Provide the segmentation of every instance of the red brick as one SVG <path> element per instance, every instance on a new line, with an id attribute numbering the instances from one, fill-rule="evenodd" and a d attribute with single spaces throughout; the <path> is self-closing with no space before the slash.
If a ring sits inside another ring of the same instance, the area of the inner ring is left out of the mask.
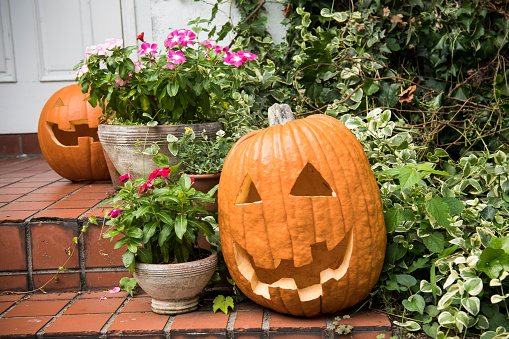
<path id="1" fill-rule="evenodd" d="M 269 332 L 269 336 L 270 338 L 291 339 L 324 339 L 325 337 L 325 332 L 300 332 L 302 333 L 295 332 L 291 331 L 293 332 Z"/>
<path id="2" fill-rule="evenodd" d="M 56 282 L 53 278 L 55 274 L 33 274 L 34 288 L 37 289 L 41 287 L 48 292 L 69 292 L 73 291 L 80 290 L 80 277 L 79 273 L 70 273 L 64 272 L 58 274 Z"/>
<path id="3" fill-rule="evenodd" d="M 60 267 L 67 261 L 65 268 L 79 268 L 79 255 L 76 249 L 73 255 L 70 259 L 66 249 L 74 247 L 73 237 L 78 236 L 76 223 L 36 223 L 31 225 L 32 242 L 33 270 L 44 269 L 51 269 Z"/>
<path id="4" fill-rule="evenodd" d="M 35 215 L 34 218 L 39 219 L 51 218 L 55 218 L 67 220 L 72 219 L 76 219 L 87 211 L 89 209 L 47 209 Z"/>
<path id="5" fill-rule="evenodd" d="M 241 311 L 261 310 L 263 310 L 263 307 L 251 301 L 244 301 L 238 304 L 238 310 Z"/>
<path id="6" fill-rule="evenodd" d="M 338 339 L 339 338 L 344 338 L 363 339 L 378 339 L 381 334 L 385 335 L 384 339 L 389 339 L 393 336 L 391 331 L 387 331 L 385 332 L 366 332 L 354 333 L 353 336 L 340 336 L 336 335 Z"/>
<path id="7" fill-rule="evenodd" d="M 122 313 L 126 313 L 147 312 L 151 312 L 151 298 L 149 297 L 138 297 L 131 299 L 125 306 L 122 310 Z"/>
<path id="8" fill-rule="evenodd" d="M 82 336 L 91 335 L 97 335 L 101 329 L 106 323 L 111 316 L 111 314 L 78 314 L 76 315 L 62 315 L 44 331 L 44 336 L 56 335 L 68 337 L 70 335 L 78 335 Z"/>
<path id="9" fill-rule="evenodd" d="M 263 314 L 263 310 L 257 310 L 253 311 L 238 311 L 234 325 L 234 332 L 255 331 L 261 331 L 262 326 Z"/>
<path id="10" fill-rule="evenodd" d="M 111 313 L 115 312 L 118 308 L 124 301 L 122 298 L 109 298 L 104 300 L 98 299 L 80 299 L 74 302 L 64 313 L 64 315 L 71 314 L 88 314 L 107 313 Z"/>
<path id="11" fill-rule="evenodd" d="M 43 186 L 47 184 L 43 183 L 37 182 L 26 182 L 23 180 L 10 184 L 12 185 L 8 186 L 11 188 L 23 187 L 21 188 L 38 188 Z"/>
<path id="12" fill-rule="evenodd" d="M 19 224 L 17 225 L 4 225 L 0 226 L 0 271 L 19 270 L 27 270 L 26 255 L 25 228 L 23 224 Z"/>
<path id="13" fill-rule="evenodd" d="M 275 331 L 295 329 L 313 331 L 324 331 L 326 328 L 325 317 L 309 318 L 303 318 L 280 314 L 281 313 L 271 312 L 270 323 L 270 331 Z"/>
<path id="14" fill-rule="evenodd" d="M 0 313 L 2 313 L 14 304 L 14 302 L 10 301 L 6 301 L 4 302 L 0 302 Z"/>
<path id="15" fill-rule="evenodd" d="M 19 138 L 19 135 L 15 134 L 0 134 L 0 156 L 16 155 L 20 155 L 21 153 Z"/>
<path id="16" fill-rule="evenodd" d="M 90 291 L 85 293 L 80 296 L 80 299 L 98 299 L 102 296 L 106 296 L 108 299 L 113 298 L 126 298 L 128 294 L 127 292 L 123 291 L 116 293 L 109 293 L 108 290 L 104 290 L 106 291 Z"/>
<path id="17" fill-rule="evenodd" d="M 106 192 L 83 192 L 79 191 L 66 198 L 66 200 L 96 200 L 100 201 L 104 200 L 108 198 L 110 194 Z"/>
<path id="18" fill-rule="evenodd" d="M 31 317 L 27 318 L 4 318 L 0 319 L 0 329 L 1 327 L 0 337 L 22 337 L 29 336 L 34 338 L 36 333 L 52 319 L 52 317 Z"/>
<path id="19" fill-rule="evenodd" d="M 24 195 L 22 194 L 0 194 L 0 202 L 4 203 L 8 203 L 17 199 Z"/>
<path id="20" fill-rule="evenodd" d="M 28 193 L 34 190 L 34 188 L 25 187 L 23 188 L 19 188 L 8 186 L 7 187 L 1 188 L 0 191 L 0 195 L 8 195 L 15 194 L 13 195 L 20 194 L 22 195 Z"/>
<path id="21" fill-rule="evenodd" d="M 37 190 L 36 192 L 39 193 L 53 193 L 51 194 L 60 193 L 69 194 L 79 189 L 79 187 L 73 186 L 65 186 L 61 185 L 55 186 L 55 184 L 51 184 L 49 185 L 44 187 Z"/>
<path id="22" fill-rule="evenodd" d="M 341 320 L 337 322 L 340 325 L 349 325 L 354 326 L 355 330 L 370 331 L 383 331 L 390 330 L 391 324 L 388 318 L 385 314 L 379 312 L 369 311 L 361 311 L 357 313 L 348 312 L 348 310 L 342 312 L 340 316 Z M 350 316 L 350 318 L 344 319 L 342 314 L 346 314 Z"/>
<path id="23" fill-rule="evenodd" d="M 2 211 L 33 211 L 33 213 L 37 212 L 49 206 L 53 202 L 35 202 L 19 201 L 15 201 L 17 202 L 13 202 L 6 206 L 2 208 Z"/>
<path id="24" fill-rule="evenodd" d="M 89 225 L 84 235 L 85 247 L 85 267 L 123 267 L 122 256 L 124 251 L 120 249 L 114 249 L 114 246 L 120 237 L 115 237 L 111 243 L 109 238 L 102 238 L 102 234 L 107 230 L 107 227 L 103 228 L 101 226 Z"/>
<path id="25" fill-rule="evenodd" d="M 36 293 L 27 297 L 27 300 L 33 301 L 42 300 L 70 300 L 74 298 L 77 294 L 78 293 L 46 293 L 36 292 Z"/>
<path id="26" fill-rule="evenodd" d="M 135 333 L 146 333 L 150 334 L 155 333 L 162 333 L 163 330 L 169 318 L 169 315 L 161 315 L 149 312 L 151 313 L 120 313 L 108 330 L 108 335 L 134 334 Z"/>
<path id="27" fill-rule="evenodd" d="M 111 210 L 111 207 L 99 207 L 94 209 L 88 213 L 84 215 L 84 218 L 87 218 L 93 216 L 99 218 L 101 218 L 105 216 L 105 214 Z"/>
<path id="28" fill-rule="evenodd" d="M 82 209 L 84 208 L 89 209 L 97 204 L 101 201 L 100 199 L 90 200 L 67 200 L 67 199 L 58 202 L 52 206 L 51 205 L 51 209 Z"/>
<path id="29" fill-rule="evenodd" d="M 80 193 L 95 193 L 100 192 L 113 193 L 115 192 L 115 188 L 114 188 L 111 183 L 112 182 L 108 183 L 104 183 L 87 185 L 87 186 L 80 190 Z"/>
<path id="30" fill-rule="evenodd" d="M 67 195 L 64 193 L 37 193 L 37 191 L 29 194 L 17 200 L 18 201 L 23 202 L 21 201 L 36 202 L 54 202 L 59 200 L 65 196 Z"/>
<path id="31" fill-rule="evenodd" d="M 69 301 L 67 300 L 44 300 L 42 301 L 23 301 L 17 305 L 12 309 L 3 316 L 5 317 L 36 316 L 52 316 L 57 314 Z"/>
<path id="32" fill-rule="evenodd" d="M 7 294 L 4 295 L 0 295 L 0 302 L 4 302 L 17 301 L 26 295 L 26 294 L 22 293 L 24 294 L 11 294 L 7 295 Z"/>
<path id="33" fill-rule="evenodd" d="M 0 291 L 13 291 L 18 292 L 27 290 L 27 278 L 26 274 L 22 274 L 20 275 L 6 275 L 0 276 Z"/>
<path id="34" fill-rule="evenodd" d="M 87 290 L 88 289 L 96 290 L 101 289 L 109 290 L 119 285 L 119 281 L 124 277 L 131 277 L 127 270 L 121 272 L 113 271 L 89 272 L 86 273 Z"/>
<path id="35" fill-rule="evenodd" d="M 38 211 L 5 211 L 0 210 L 0 223 L 4 223 L 11 222 L 15 223 L 24 222 L 24 220 L 33 215 Z"/>
<path id="36" fill-rule="evenodd" d="M 219 313 L 214 313 L 209 311 L 207 312 L 195 312 L 177 315 L 171 327 L 171 332 L 187 332 L 210 333 L 225 332 L 228 319 L 228 316 L 221 312 Z"/>

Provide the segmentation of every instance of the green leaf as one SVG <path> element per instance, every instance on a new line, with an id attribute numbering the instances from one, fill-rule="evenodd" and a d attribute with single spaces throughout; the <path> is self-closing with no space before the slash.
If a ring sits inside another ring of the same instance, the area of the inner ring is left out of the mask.
<path id="1" fill-rule="evenodd" d="M 398 178 L 400 182 L 401 188 L 403 190 L 410 187 L 414 186 L 421 178 L 421 177 L 418 171 L 412 168 L 406 167 L 402 169 L 401 168 L 400 174 L 399 172 Z"/>
<path id="2" fill-rule="evenodd" d="M 398 283 L 407 287 L 411 287 L 417 284 L 417 281 L 413 276 L 405 274 L 400 274 L 395 276 Z"/>
<path id="3" fill-rule="evenodd" d="M 490 243 L 490 247 L 494 248 L 495 249 L 502 249 L 507 253 L 509 254 L 509 236 L 506 236 L 501 238 L 493 237 L 491 238 Z"/>
<path id="4" fill-rule="evenodd" d="M 445 240 L 443 234 L 439 232 L 433 232 L 428 236 L 423 238 L 423 242 L 424 244 L 428 249 L 429 250 L 434 253 L 440 253 L 444 250 Z"/>
<path id="5" fill-rule="evenodd" d="M 413 321 L 408 321 L 404 322 L 394 321 L 394 324 L 404 328 L 409 331 L 418 331 L 422 328 L 421 327 L 417 322 Z"/>
<path id="6" fill-rule="evenodd" d="M 213 312 L 215 313 L 220 309 L 225 313 L 223 314 L 228 314 L 228 310 L 229 306 L 232 310 L 234 309 L 234 305 L 233 298 L 229 296 L 227 297 L 222 296 L 224 295 L 219 295 L 214 299 L 213 304 Z"/>
<path id="7" fill-rule="evenodd" d="M 463 202 L 456 198 L 452 197 L 444 197 L 443 200 L 449 207 L 450 213 L 453 215 L 457 215 L 461 213 L 464 209 L 465 205 Z"/>
<path id="8" fill-rule="evenodd" d="M 134 253 L 128 250 L 122 255 L 122 260 L 126 268 L 130 266 L 134 261 L 135 255 Z"/>
<path id="9" fill-rule="evenodd" d="M 178 238 L 181 239 L 186 232 L 187 228 L 187 219 L 185 215 L 178 215 L 175 220 L 175 231 Z"/>
<path id="10" fill-rule="evenodd" d="M 175 97 L 179 90 L 179 82 L 177 81 L 172 81 L 174 82 L 169 82 L 167 86 L 167 92 L 170 97 Z"/>
<path id="11" fill-rule="evenodd" d="M 169 165 L 169 157 L 161 153 L 158 153 L 157 155 L 153 157 L 153 162 L 157 165 L 161 167 L 168 167 Z"/>
<path id="12" fill-rule="evenodd" d="M 445 201 L 440 197 L 435 197 L 425 202 L 425 207 L 429 214 L 442 226 L 446 228 L 450 226 L 449 217 L 450 212 L 449 207 Z"/>
<path id="13" fill-rule="evenodd" d="M 123 277 L 119 282 L 119 287 L 123 290 L 127 291 L 132 297 L 133 295 L 133 289 L 136 287 L 137 283 L 135 279 L 136 278 Z"/>
<path id="14" fill-rule="evenodd" d="M 461 301 L 462 306 L 471 314 L 475 316 L 479 313 L 480 309 L 480 302 L 479 298 L 475 297 L 470 297 L 468 298 L 463 298 Z"/>
<path id="15" fill-rule="evenodd" d="M 398 44 L 396 39 L 392 38 L 388 38 L 386 41 L 387 46 L 390 50 L 395 51 L 399 51 L 401 48 L 399 44 Z"/>
<path id="16" fill-rule="evenodd" d="M 409 297 L 409 298 L 402 301 L 403 306 L 409 311 L 412 312 L 418 312 L 421 314 L 423 314 L 425 306 L 425 302 L 423 297 L 419 294 L 415 294 Z"/>
<path id="17" fill-rule="evenodd" d="M 509 270 L 509 256 L 504 250 L 500 249 L 494 249 L 490 247 L 486 247 L 480 255 L 480 259 L 477 266 L 478 270 L 485 272 L 491 279 L 495 279 L 499 277 L 501 272 L 505 270 Z"/>
<path id="18" fill-rule="evenodd" d="M 137 253 L 141 261 L 141 262 L 151 264 L 152 262 L 152 255 L 150 251 L 149 251 L 145 248 L 140 247 L 139 249 L 138 247 L 138 251 Z"/>
<path id="19" fill-rule="evenodd" d="M 367 96 L 369 96 L 375 93 L 379 90 L 379 86 L 376 83 L 376 82 L 371 79 L 367 78 L 366 79 L 363 86 L 364 91 Z"/>
<path id="20" fill-rule="evenodd" d="M 141 229 L 137 228 L 130 228 L 126 234 L 126 235 L 133 238 L 141 239 L 143 236 L 143 231 Z"/>
<path id="21" fill-rule="evenodd" d="M 404 209 L 398 205 L 387 210 L 384 215 L 386 227 L 388 233 L 393 232 L 399 225 L 405 221 L 413 221 L 414 216 L 411 210 Z"/>
<path id="22" fill-rule="evenodd" d="M 172 225 L 166 224 L 164 224 L 160 233 L 159 234 L 158 243 L 161 248 L 163 248 L 165 242 L 171 233 L 173 228 Z"/>
<path id="23" fill-rule="evenodd" d="M 206 237 L 211 236 L 215 233 L 211 224 L 204 220 L 198 219 L 192 217 L 188 217 L 187 220 L 188 224 L 192 227 L 198 228 Z"/>
<path id="24" fill-rule="evenodd" d="M 150 239 L 155 233 L 157 229 L 157 222 L 151 222 L 153 223 L 148 223 L 144 225 L 142 242 L 146 244 L 147 243 L 151 240 Z"/>

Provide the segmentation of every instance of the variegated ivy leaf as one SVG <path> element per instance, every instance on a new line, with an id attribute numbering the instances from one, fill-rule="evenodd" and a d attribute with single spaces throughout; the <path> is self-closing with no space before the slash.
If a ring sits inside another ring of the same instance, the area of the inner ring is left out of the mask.
<path id="1" fill-rule="evenodd" d="M 450 275 L 448 277 L 446 281 L 443 286 L 444 288 L 445 289 L 446 289 L 456 281 L 459 277 L 459 276 L 456 271 L 452 270 Z"/>
<path id="2" fill-rule="evenodd" d="M 395 324 L 408 330 L 409 331 L 418 331 L 422 328 L 421 327 L 417 322 L 413 321 L 408 321 L 404 322 L 394 321 L 394 325 Z"/>
<path id="3" fill-rule="evenodd" d="M 488 329 L 489 327 L 489 320 L 483 315 L 479 315 L 477 318 L 477 322 L 475 327 L 478 329 Z"/>
<path id="4" fill-rule="evenodd" d="M 455 319 L 453 315 L 449 312 L 445 311 L 447 312 L 442 312 L 438 317 L 438 321 L 440 325 L 444 326 L 449 325 L 454 325 L 455 323 Z"/>
<path id="5" fill-rule="evenodd" d="M 449 305 L 451 305 L 453 301 L 456 297 L 456 293 L 452 293 L 448 292 L 441 297 L 438 303 L 437 308 L 440 310 L 446 309 Z"/>
<path id="6" fill-rule="evenodd" d="M 503 296 L 496 294 L 492 295 L 491 298 L 491 303 L 496 304 L 494 303 L 498 303 L 509 297 L 509 293 Z"/>
<path id="7" fill-rule="evenodd" d="M 455 316 L 455 320 L 456 326 L 461 333 L 463 331 L 463 327 L 468 328 L 470 323 L 469 317 L 467 313 L 463 311 L 458 311 Z"/>
<path id="8" fill-rule="evenodd" d="M 480 307 L 480 302 L 479 298 L 475 297 L 470 297 L 468 298 L 463 298 L 461 301 L 462 306 L 471 314 L 475 316 L 479 313 Z"/>
<path id="9" fill-rule="evenodd" d="M 495 279 L 497 278 L 493 279 L 490 280 L 490 284 L 488 284 L 492 287 L 501 286 L 501 282 L 500 279 Z"/>
<path id="10" fill-rule="evenodd" d="M 477 277 L 477 273 L 476 270 L 470 267 L 464 267 L 459 269 L 462 278 L 466 279 L 475 278 Z"/>
<path id="11" fill-rule="evenodd" d="M 481 279 L 479 278 L 477 278 L 467 279 L 464 285 L 465 289 L 470 295 L 475 296 L 479 294 L 483 289 L 483 284 Z"/>
<path id="12" fill-rule="evenodd" d="M 474 268 L 476 267 L 478 260 L 479 262 L 479 257 L 475 255 L 471 256 L 470 255 L 467 259 L 467 265 Z"/>

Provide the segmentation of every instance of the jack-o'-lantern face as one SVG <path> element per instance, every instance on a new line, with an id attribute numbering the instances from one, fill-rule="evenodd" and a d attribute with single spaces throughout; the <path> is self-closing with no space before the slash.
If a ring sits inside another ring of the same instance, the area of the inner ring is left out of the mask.
<path id="1" fill-rule="evenodd" d="M 38 137 L 43 155 L 52 169 L 63 177 L 73 181 L 88 180 L 106 180 L 110 178 L 103 152 L 97 134 L 97 129 L 103 110 L 99 107 L 94 108 L 87 102 L 88 96 L 82 93 L 79 85 L 70 85 L 59 90 L 47 101 L 41 113 L 38 129 Z"/>
<path id="2" fill-rule="evenodd" d="M 362 147 L 348 129 L 336 119 L 320 115 L 275 126 L 246 135 L 233 147 L 224 164 L 219 187 L 219 221 L 223 254 L 232 277 L 244 293 L 255 302 L 283 313 L 306 316 L 313 316 L 320 313 L 332 313 L 355 304 L 367 296 L 378 279 L 383 264 L 386 242 L 386 234 L 378 187 Z"/>

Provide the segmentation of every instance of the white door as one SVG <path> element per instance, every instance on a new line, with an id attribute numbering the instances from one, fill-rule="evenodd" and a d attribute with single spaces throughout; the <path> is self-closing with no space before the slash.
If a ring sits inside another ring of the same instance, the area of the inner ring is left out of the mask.
<path id="1" fill-rule="evenodd" d="M 42 108 L 51 95 L 59 89 L 75 82 L 75 72 L 73 68 L 84 56 L 86 47 L 102 43 L 108 38 L 123 38 L 123 32 L 135 36 L 134 0 L 0 0 L 0 134 L 35 133 Z M 125 43 L 133 43 L 132 38 Z"/>

